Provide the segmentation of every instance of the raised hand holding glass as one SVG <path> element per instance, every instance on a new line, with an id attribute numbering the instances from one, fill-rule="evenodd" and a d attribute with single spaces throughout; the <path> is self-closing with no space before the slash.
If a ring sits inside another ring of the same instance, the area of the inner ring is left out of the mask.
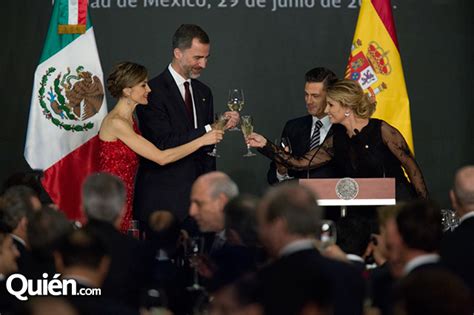
<path id="1" fill-rule="evenodd" d="M 244 104 L 244 93 L 242 89 L 230 89 L 229 92 L 228 98 L 227 105 L 230 111 L 236 111 L 240 112 L 243 108 Z M 241 130 L 237 127 L 228 130 L 233 131 L 237 131 Z"/>
<path id="2" fill-rule="evenodd" d="M 241 127 L 245 140 L 253 131 L 253 120 L 251 116 L 249 115 L 245 115 L 247 116 L 241 116 Z M 247 144 L 247 153 L 242 156 L 247 157 L 251 157 L 256 155 L 251 151 L 250 146 L 251 145 Z"/>

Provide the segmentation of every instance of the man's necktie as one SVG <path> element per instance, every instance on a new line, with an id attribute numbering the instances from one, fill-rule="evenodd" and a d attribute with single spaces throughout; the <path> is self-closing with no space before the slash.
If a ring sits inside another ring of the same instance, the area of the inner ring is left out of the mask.
<path id="1" fill-rule="evenodd" d="M 321 121 L 319 120 L 317 120 L 315 124 L 313 133 L 311 137 L 310 144 L 310 151 L 314 149 L 319 146 L 320 142 L 320 129 L 323 125 Z"/>
<path id="2" fill-rule="evenodd" d="M 193 106 L 191 94 L 189 87 L 189 83 L 190 84 L 187 80 L 185 83 L 184 81 L 185 92 L 185 96 L 184 100 L 186 108 L 186 111 L 191 121 L 194 121 L 193 108 Z"/>

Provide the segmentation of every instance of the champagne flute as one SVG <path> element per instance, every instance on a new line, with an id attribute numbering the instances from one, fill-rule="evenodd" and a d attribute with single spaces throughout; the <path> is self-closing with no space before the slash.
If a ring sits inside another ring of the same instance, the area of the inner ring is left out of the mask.
<path id="1" fill-rule="evenodd" d="M 227 105 L 230 111 L 236 111 L 240 112 L 243 108 L 244 104 L 244 94 L 243 89 L 230 89 L 229 91 Z M 228 130 L 232 131 L 239 131 L 241 130 L 237 127 L 235 127 Z"/>
<path id="2" fill-rule="evenodd" d="M 319 241 L 319 246 L 320 250 L 323 250 L 329 246 L 332 245 L 336 244 L 337 236 L 336 226 L 334 222 L 330 220 L 321 220 L 319 230 L 317 234 L 317 238 Z"/>
<path id="3" fill-rule="evenodd" d="M 244 136 L 245 140 L 253 131 L 253 120 L 251 116 L 249 115 L 245 115 L 247 116 L 241 116 L 241 124 L 242 132 Z M 251 145 L 247 144 L 247 153 L 242 156 L 247 157 L 251 157 L 256 155 L 251 151 L 250 146 Z"/>
<path id="4" fill-rule="evenodd" d="M 200 254 L 201 256 L 203 252 L 204 242 L 204 237 L 193 237 L 189 239 L 189 243 L 187 249 L 186 256 L 189 258 L 190 264 L 193 270 L 193 281 L 192 285 L 185 288 L 189 291 L 199 291 L 205 289 L 199 283 L 199 274 L 197 268 L 195 264 L 195 258 L 196 260 Z"/>
<path id="5" fill-rule="evenodd" d="M 285 151 L 286 152 L 290 154 L 292 153 L 292 149 L 290 141 L 288 137 L 282 137 L 280 140 L 280 145 Z"/>
<path id="6" fill-rule="evenodd" d="M 224 130 L 225 127 L 229 119 L 226 117 L 225 113 L 215 113 L 214 118 L 215 118 L 214 123 L 212 127 L 216 129 L 217 130 Z M 220 157 L 217 153 L 217 144 L 215 144 L 213 149 L 212 152 L 208 152 L 207 154 L 209 155 L 217 158 Z"/>

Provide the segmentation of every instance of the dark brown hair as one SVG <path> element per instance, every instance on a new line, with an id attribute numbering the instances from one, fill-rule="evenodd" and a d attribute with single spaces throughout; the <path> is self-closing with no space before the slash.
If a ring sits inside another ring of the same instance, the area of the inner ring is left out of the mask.
<path id="1" fill-rule="evenodd" d="M 132 87 L 136 85 L 146 79 L 148 75 L 148 71 L 144 66 L 131 62 L 122 62 L 115 65 L 107 79 L 107 87 L 110 93 L 114 98 L 118 98 L 122 97 L 123 93 L 123 89 L 128 87 Z"/>

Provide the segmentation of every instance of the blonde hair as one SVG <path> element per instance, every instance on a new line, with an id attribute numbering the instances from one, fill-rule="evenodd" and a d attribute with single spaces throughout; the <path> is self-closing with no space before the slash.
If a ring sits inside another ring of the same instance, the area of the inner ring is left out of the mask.
<path id="1" fill-rule="evenodd" d="M 361 87 L 358 82 L 352 80 L 344 79 L 336 82 L 328 87 L 327 93 L 327 97 L 331 99 L 340 103 L 344 107 L 350 108 L 356 116 L 363 118 L 370 118 L 375 111 L 376 106 L 376 102 L 371 98 L 369 94 L 364 93 L 363 89 Z"/>

